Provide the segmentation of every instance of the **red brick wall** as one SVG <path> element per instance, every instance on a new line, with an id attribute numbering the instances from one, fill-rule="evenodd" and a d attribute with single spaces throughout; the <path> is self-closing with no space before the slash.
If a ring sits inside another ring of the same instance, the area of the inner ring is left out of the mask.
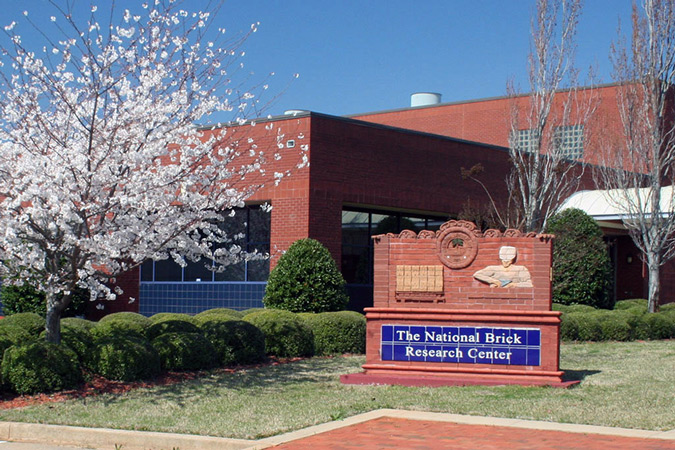
<path id="1" fill-rule="evenodd" d="M 427 107 L 409 108 L 394 111 L 354 115 L 356 119 L 387 125 L 410 129 L 500 146 L 507 147 L 510 130 L 510 116 L 512 107 L 517 107 L 522 124 L 518 125 L 518 129 L 529 128 L 524 121 L 528 108 L 527 97 L 520 97 L 514 100 L 507 97 L 449 103 Z M 601 86 L 593 91 L 580 91 L 578 104 L 582 105 L 586 102 L 592 105 L 595 110 L 585 130 L 587 142 L 584 152 L 584 161 L 594 164 L 601 163 L 599 151 L 601 144 L 616 149 L 624 145 L 619 138 L 622 129 L 616 100 L 617 86 Z M 556 125 L 561 124 L 562 106 L 568 93 L 557 94 L 552 113 L 552 120 Z M 582 111 L 573 111 L 564 124 L 576 124 L 582 116 Z"/>
<path id="2" fill-rule="evenodd" d="M 399 235 L 389 235 L 375 238 L 374 308 L 416 308 L 530 311 L 551 311 L 551 285 L 552 241 L 548 236 L 542 235 L 535 237 L 482 237 L 476 238 L 478 249 L 475 259 L 467 268 L 454 269 L 444 266 L 444 288 L 442 297 L 437 298 L 430 302 L 426 299 L 418 302 L 413 294 L 409 299 L 396 292 L 396 270 L 398 265 L 442 265 L 437 248 L 437 239 L 414 237 L 410 238 Z M 527 267 L 531 275 L 533 287 L 493 288 L 473 278 L 475 272 L 487 266 L 499 265 L 499 248 L 506 245 L 517 247 L 518 254 L 514 264 Z"/>

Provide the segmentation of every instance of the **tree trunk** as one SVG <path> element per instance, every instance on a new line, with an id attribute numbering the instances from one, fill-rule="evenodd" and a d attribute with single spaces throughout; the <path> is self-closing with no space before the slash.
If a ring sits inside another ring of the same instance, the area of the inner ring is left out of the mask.
<path id="1" fill-rule="evenodd" d="M 657 311 L 660 299 L 660 266 L 650 254 L 647 258 L 648 276 L 648 312 L 653 313 Z"/>
<path id="2" fill-rule="evenodd" d="M 60 298 L 53 294 L 47 294 L 46 328 L 46 340 L 53 343 L 60 344 L 61 340 L 61 333 L 60 324 L 61 314 L 70 302 L 71 296 L 69 295 L 65 295 Z"/>

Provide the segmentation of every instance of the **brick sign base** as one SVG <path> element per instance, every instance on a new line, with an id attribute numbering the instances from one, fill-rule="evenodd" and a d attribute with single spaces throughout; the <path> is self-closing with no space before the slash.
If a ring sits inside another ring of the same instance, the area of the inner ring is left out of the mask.
<path id="1" fill-rule="evenodd" d="M 559 370 L 559 340 L 560 312 L 551 311 L 552 235 L 493 230 L 481 231 L 472 223 L 463 221 L 448 221 L 437 231 L 404 231 L 400 233 L 374 236 L 374 307 L 366 309 L 367 328 L 366 359 L 363 373 L 342 375 L 341 382 L 351 384 L 453 385 L 476 384 L 504 384 L 568 386 L 577 382 L 563 381 L 563 372 Z"/>
<path id="2" fill-rule="evenodd" d="M 579 381 L 563 381 L 563 372 L 558 369 L 560 312 L 536 311 L 523 312 L 496 310 L 447 310 L 412 308 L 367 308 L 367 339 L 366 362 L 361 373 L 343 375 L 340 380 L 346 384 L 391 384 L 417 386 L 471 385 L 496 385 L 511 384 L 567 387 Z"/>

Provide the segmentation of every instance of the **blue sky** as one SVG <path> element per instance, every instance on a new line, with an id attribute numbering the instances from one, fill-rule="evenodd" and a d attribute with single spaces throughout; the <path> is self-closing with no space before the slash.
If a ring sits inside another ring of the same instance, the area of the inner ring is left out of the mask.
<path id="1" fill-rule="evenodd" d="M 527 90 L 526 65 L 529 42 L 530 16 L 534 6 L 533 0 L 276 0 L 227 0 L 217 18 L 219 25 L 234 33 L 247 31 L 253 22 L 261 22 L 259 29 L 246 43 L 244 60 L 247 70 L 262 78 L 272 71 L 276 74 L 269 84 L 272 91 L 284 93 L 268 111 L 272 114 L 280 114 L 287 109 L 307 109 L 328 114 L 343 115 L 405 107 L 409 105 L 410 93 L 431 91 L 441 93 L 444 102 L 505 95 L 507 79 L 513 78 L 522 90 Z M 611 66 L 608 55 L 611 42 L 616 39 L 619 17 L 624 28 L 628 28 L 631 0 L 587 0 L 578 28 L 576 65 L 585 73 L 590 65 L 595 65 L 600 82 L 611 82 Z M 46 0 L 25 0 L 21 2 L 3 0 L 3 21 L 21 18 L 23 10 L 28 10 L 31 18 L 49 15 Z M 207 0 L 191 0 L 184 3 L 190 7 L 204 5 Z M 75 0 L 76 7 L 89 8 L 90 1 Z M 121 7 L 140 1 L 116 0 Z M 101 11 L 108 1 L 96 1 Z"/>

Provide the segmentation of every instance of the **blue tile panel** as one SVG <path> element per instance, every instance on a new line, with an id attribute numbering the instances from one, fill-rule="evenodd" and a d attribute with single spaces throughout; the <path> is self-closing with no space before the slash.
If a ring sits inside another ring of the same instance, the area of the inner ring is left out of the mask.
<path id="1" fill-rule="evenodd" d="M 161 312 L 171 312 L 193 314 L 212 308 L 229 308 L 237 310 L 243 310 L 255 307 L 263 307 L 262 299 L 264 295 L 266 282 L 140 282 L 139 306 L 141 314 L 148 316 Z"/>
<path id="2" fill-rule="evenodd" d="M 477 364 L 490 364 L 539 366 L 541 357 L 541 330 L 533 328 L 509 328 L 462 326 L 395 325 L 382 325 L 381 334 L 381 360 L 386 361 L 414 361 Z"/>

